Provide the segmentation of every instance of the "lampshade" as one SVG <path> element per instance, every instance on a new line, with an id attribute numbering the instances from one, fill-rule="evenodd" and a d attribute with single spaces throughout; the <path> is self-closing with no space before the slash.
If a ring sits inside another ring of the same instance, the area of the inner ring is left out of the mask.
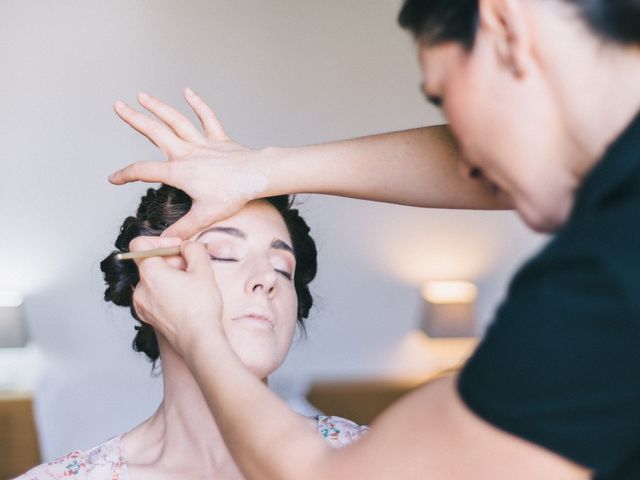
<path id="1" fill-rule="evenodd" d="M 473 337 L 475 333 L 475 302 L 477 295 L 477 288 L 473 283 L 465 281 L 439 281 L 435 282 L 428 282 L 423 285 L 422 294 L 424 301 L 423 307 L 422 330 L 432 338 L 441 337 Z"/>
<path id="2" fill-rule="evenodd" d="M 0 348 L 24 347 L 27 343 L 28 337 L 24 312 L 24 299 L 19 293 L 10 291 L 0 291 Z"/>

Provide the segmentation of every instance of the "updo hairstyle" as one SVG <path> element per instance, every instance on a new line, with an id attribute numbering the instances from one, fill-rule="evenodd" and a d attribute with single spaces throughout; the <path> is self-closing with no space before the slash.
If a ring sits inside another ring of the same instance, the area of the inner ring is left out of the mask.
<path id="1" fill-rule="evenodd" d="M 158 236 L 167 228 L 186 214 L 192 206 L 191 198 L 184 192 L 166 184 L 156 189 L 150 188 L 142 198 L 136 214 L 125 219 L 115 243 L 116 250 L 110 254 L 99 264 L 107 287 L 104 294 L 105 301 L 121 306 L 130 307 L 131 314 L 141 324 L 134 327 L 137 332 L 132 345 L 134 350 L 145 354 L 155 364 L 159 356 L 159 351 L 157 337 L 152 327 L 140 319 L 132 303 L 133 291 L 139 280 L 139 273 L 135 262 L 115 260 L 117 253 L 128 252 L 130 242 L 137 236 Z M 304 321 L 308 316 L 313 300 L 308 285 L 315 277 L 317 270 L 317 252 L 315 243 L 309 233 L 310 229 L 297 209 L 292 208 L 292 202 L 287 195 L 264 198 L 281 214 L 290 235 L 296 260 L 294 283 L 298 301 L 297 321 L 304 332 Z"/>

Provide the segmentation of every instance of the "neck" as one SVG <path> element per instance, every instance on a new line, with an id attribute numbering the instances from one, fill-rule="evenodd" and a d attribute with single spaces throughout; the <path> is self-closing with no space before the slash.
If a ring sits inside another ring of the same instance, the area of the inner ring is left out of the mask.
<path id="1" fill-rule="evenodd" d="M 584 153 L 584 158 L 588 159 L 586 168 L 589 168 L 603 156 L 608 148 L 625 129 L 640 111 L 640 51 L 635 49 L 635 56 L 627 55 L 633 62 L 625 61 L 621 58 L 622 54 L 617 56 L 613 55 L 609 62 L 610 68 L 602 65 L 598 68 L 594 66 L 590 91 L 596 92 L 594 100 L 588 107 L 584 105 L 578 108 L 574 120 L 574 139 L 577 145 Z"/>
<path id="2" fill-rule="evenodd" d="M 532 63 L 542 73 L 554 110 L 549 116 L 555 123 L 556 137 L 547 139 L 549 155 L 559 170 L 555 178 L 563 183 L 554 187 L 555 195 L 548 195 L 550 226 L 540 229 L 551 231 L 564 223 L 572 209 L 576 191 L 582 183 L 585 177 L 601 159 L 610 145 L 625 129 L 640 109 L 640 47 L 623 46 L 603 39 L 576 15 L 575 7 L 568 2 L 553 2 L 555 8 L 549 8 L 551 2 L 520 2 L 528 7 L 529 45 Z M 548 184 L 547 190 L 553 190 Z"/>
<path id="3" fill-rule="evenodd" d="M 555 99 L 564 112 L 564 122 L 568 136 L 566 158 L 570 159 L 569 169 L 579 182 L 603 156 L 608 148 L 625 129 L 640 111 L 640 46 L 628 47 L 605 43 L 589 34 L 582 37 L 582 42 L 587 48 L 574 48 L 566 52 L 559 52 L 564 46 L 555 45 L 556 53 L 550 57 L 549 69 L 555 76 Z"/>
<path id="4" fill-rule="evenodd" d="M 162 403 L 152 417 L 124 436 L 123 440 L 129 468 L 141 468 L 166 472 L 197 472 L 197 476 L 219 476 L 223 478 L 242 478 L 225 444 L 218 427 L 195 380 L 184 361 L 166 341 L 159 336 L 159 341 L 162 363 L 164 397 Z"/>

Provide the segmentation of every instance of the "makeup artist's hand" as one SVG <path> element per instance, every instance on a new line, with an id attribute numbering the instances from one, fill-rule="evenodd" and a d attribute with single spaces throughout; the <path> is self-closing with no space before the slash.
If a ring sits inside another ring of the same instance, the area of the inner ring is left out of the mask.
<path id="1" fill-rule="evenodd" d="M 182 114 L 170 106 L 147 94 L 142 93 L 137 97 L 140 104 L 160 120 L 151 118 L 120 101 L 115 103 L 114 108 L 117 114 L 133 128 L 145 136 L 163 152 L 167 161 L 146 161 L 134 163 L 114 173 L 110 178 L 111 182 L 118 185 L 136 181 L 155 182 L 167 184 L 185 191 L 194 201 L 188 213 L 164 232 L 162 236 L 175 236 L 185 239 L 207 226 L 234 213 L 249 201 L 261 196 L 267 185 L 267 171 L 254 158 L 257 152 L 246 148 L 229 138 L 224 131 L 211 108 L 190 89 L 185 89 L 185 98 L 200 120 L 203 132 L 198 129 Z"/>
<path id="2" fill-rule="evenodd" d="M 140 280 L 133 293 L 133 304 L 139 316 L 165 337 L 182 356 L 195 350 L 194 346 L 210 336 L 225 336 L 221 322 L 222 308 L 222 301 L 208 255 L 203 244 L 194 242 L 182 242 L 180 238 L 172 237 L 137 237 L 130 244 L 130 251 L 136 251 L 175 246 L 182 244 L 181 257 L 152 257 L 136 260 L 140 275 Z"/>

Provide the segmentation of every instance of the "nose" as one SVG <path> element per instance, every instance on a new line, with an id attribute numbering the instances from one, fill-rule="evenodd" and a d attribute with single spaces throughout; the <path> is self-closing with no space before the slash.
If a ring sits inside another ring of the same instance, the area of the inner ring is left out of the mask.
<path id="1" fill-rule="evenodd" d="M 277 274 L 269 264 L 269 269 L 265 268 L 257 269 L 251 273 L 247 280 L 245 289 L 248 294 L 264 294 L 269 298 L 273 298 L 276 292 Z"/>

